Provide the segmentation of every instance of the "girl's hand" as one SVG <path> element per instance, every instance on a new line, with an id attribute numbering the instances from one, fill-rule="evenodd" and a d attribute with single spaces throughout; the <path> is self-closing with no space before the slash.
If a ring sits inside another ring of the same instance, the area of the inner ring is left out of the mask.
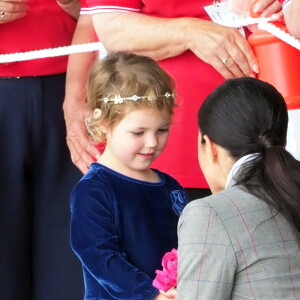
<path id="1" fill-rule="evenodd" d="M 160 289 L 160 294 L 153 299 L 154 300 L 160 300 L 175 299 L 176 295 L 176 290 L 175 288 L 171 288 L 171 289 L 166 292 L 165 292 L 161 290 Z"/>
<path id="2" fill-rule="evenodd" d="M 18 19 L 25 16 L 26 15 L 27 5 L 26 0 L 12 0 L 14 1 L 8 0 L 0 0 L 0 24 L 7 23 Z"/>
<path id="3" fill-rule="evenodd" d="M 245 38 L 243 36 L 237 29 L 224 26 L 209 21 L 205 21 L 196 19 L 189 19 L 189 28 L 187 31 L 187 44 L 189 49 L 202 60 L 211 65 L 226 79 L 245 76 L 255 76 L 255 73 L 259 73 L 257 61 L 252 49 Z"/>
<path id="4" fill-rule="evenodd" d="M 159 292 L 168 299 L 175 299 L 176 295 L 176 288 L 172 288 L 170 289 L 166 292 L 162 291 Z"/>

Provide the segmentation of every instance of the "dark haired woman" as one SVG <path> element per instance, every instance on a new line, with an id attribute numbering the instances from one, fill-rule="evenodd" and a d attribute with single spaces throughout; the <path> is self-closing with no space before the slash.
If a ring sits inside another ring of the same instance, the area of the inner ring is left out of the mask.
<path id="1" fill-rule="evenodd" d="M 229 80 L 217 88 L 205 101 L 199 110 L 199 134 L 198 153 L 199 163 L 214 195 L 202 199 L 193 201 L 185 207 L 179 223 L 179 275 L 176 299 L 184 300 L 197 299 L 300 299 L 300 252 L 299 248 L 300 218 L 300 163 L 285 150 L 288 117 L 286 105 L 280 93 L 271 85 L 253 78 L 241 78 Z"/>

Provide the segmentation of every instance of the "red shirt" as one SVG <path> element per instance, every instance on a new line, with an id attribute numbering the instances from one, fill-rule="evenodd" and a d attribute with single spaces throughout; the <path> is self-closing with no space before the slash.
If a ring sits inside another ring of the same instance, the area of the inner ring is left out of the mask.
<path id="1" fill-rule="evenodd" d="M 71 44 L 72 36 L 76 25 L 76 21 L 61 9 L 58 5 L 55 0 L 27 0 L 28 8 L 26 16 L 18 20 L 2 24 L 0 24 L 0 35 L 1 39 L 0 46 L 0 54 L 4 54 L 51 48 L 62 46 L 66 46 Z M 15 62 L 4 64 L 0 64 L 0 76 L 22 76 L 45 75 L 58 74 L 66 71 L 67 60 L 67 56 L 61 56 L 63 57 L 48 58 L 32 60 L 21 62 Z"/>
<path id="2" fill-rule="evenodd" d="M 184 187 L 193 188 L 207 188 L 208 186 L 198 164 L 197 153 L 197 138 L 198 134 L 197 117 L 197 112 L 206 96 L 225 80 L 213 67 L 199 59 L 191 51 L 187 51 L 179 56 L 159 61 L 160 65 L 175 79 L 176 83 L 177 101 L 179 105 L 176 111 L 174 119 L 174 125 L 172 126 L 168 145 L 159 158 L 153 163 L 152 167 L 157 168 L 175 177 Z M 133 11 L 157 17 L 193 17 L 210 20 L 203 7 L 203 6 L 212 4 L 213 0 L 170 0 L 166 1 L 156 0 L 146 0 L 142 1 L 134 0 L 82 0 L 82 14 L 108 11 Z"/>

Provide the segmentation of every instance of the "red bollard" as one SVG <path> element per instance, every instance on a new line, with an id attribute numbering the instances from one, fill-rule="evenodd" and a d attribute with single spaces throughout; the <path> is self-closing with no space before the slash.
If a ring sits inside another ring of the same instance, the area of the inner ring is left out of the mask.
<path id="1" fill-rule="evenodd" d="M 249 36 L 248 40 L 253 49 L 258 61 L 260 71 L 258 75 L 258 78 L 271 84 L 276 87 L 278 91 L 282 94 L 286 102 L 289 111 L 289 120 L 287 136 L 287 144 L 286 148 L 296 159 L 300 160 L 300 51 L 294 47 L 281 40 L 265 30 L 258 30 Z M 281 23 L 275 25 L 287 32 L 286 27 Z"/>
<path id="2" fill-rule="evenodd" d="M 288 44 L 264 30 L 258 30 L 249 36 L 248 40 L 253 49 L 258 61 L 260 71 L 257 78 L 270 83 L 275 86 L 284 97 L 289 110 L 294 109 L 300 109 L 300 51 L 294 47 Z M 275 25 L 287 32 L 286 28 L 283 24 L 279 23 Z"/>

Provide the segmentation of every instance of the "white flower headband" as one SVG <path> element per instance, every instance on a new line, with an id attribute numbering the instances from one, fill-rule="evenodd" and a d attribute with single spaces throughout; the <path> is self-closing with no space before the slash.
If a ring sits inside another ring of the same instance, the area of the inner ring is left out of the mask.
<path id="1" fill-rule="evenodd" d="M 175 93 L 173 90 L 172 93 L 167 92 L 163 95 L 159 95 L 151 97 L 152 96 L 140 96 L 134 95 L 130 97 L 126 97 L 116 96 L 112 98 L 105 97 L 101 99 L 104 103 L 113 102 L 115 103 L 113 104 L 120 104 L 124 102 L 125 101 L 137 101 L 143 99 L 152 100 L 163 97 L 168 99 L 169 98 L 175 98 Z"/>

